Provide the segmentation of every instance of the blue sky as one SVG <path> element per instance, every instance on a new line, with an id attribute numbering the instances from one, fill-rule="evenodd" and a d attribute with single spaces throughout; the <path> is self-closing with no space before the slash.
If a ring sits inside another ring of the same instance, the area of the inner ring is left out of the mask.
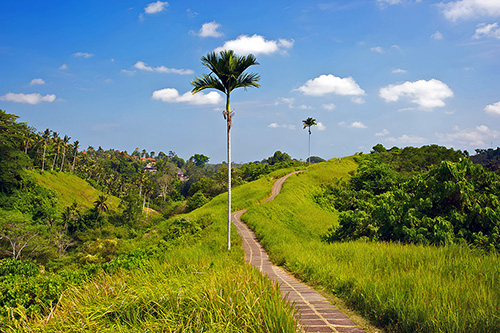
<path id="1" fill-rule="evenodd" d="M 97 1 L 0 1 L 0 109 L 16 114 L 40 131 L 48 128 L 80 141 L 82 145 L 132 151 L 137 147 L 155 152 L 172 150 L 185 159 L 198 152 L 209 156 L 211 164 L 226 160 L 224 97 L 208 90 L 192 97 L 190 82 L 195 76 L 208 72 L 199 59 L 211 51 L 231 48 L 240 54 L 253 53 L 260 64 L 249 69 L 261 75 L 261 88 L 239 89 L 232 93 L 232 107 L 235 113 L 232 135 L 233 161 L 238 162 L 261 160 L 280 150 L 296 158 L 307 159 L 307 131 L 302 129 L 302 120 L 313 116 L 319 123 L 312 130 L 312 155 L 330 158 L 368 151 L 379 142 L 387 147 L 432 144 L 468 150 L 500 146 L 500 0 L 419 1 L 415 0 L 293 1 L 236 1 L 232 2 L 103 0 Z"/>

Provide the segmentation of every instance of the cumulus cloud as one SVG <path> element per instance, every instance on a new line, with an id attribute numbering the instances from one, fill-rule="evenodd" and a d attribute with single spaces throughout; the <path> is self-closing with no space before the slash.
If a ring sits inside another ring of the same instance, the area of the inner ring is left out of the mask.
<path id="1" fill-rule="evenodd" d="M 312 107 L 303 104 L 299 105 L 295 105 L 295 100 L 294 98 L 290 98 L 280 97 L 275 101 L 275 105 L 286 104 L 287 104 L 290 109 L 311 109 Z"/>
<path id="2" fill-rule="evenodd" d="M 45 81 L 43 79 L 39 78 L 35 79 L 34 79 L 30 82 L 30 86 L 37 85 L 44 85 L 45 83 Z"/>
<path id="3" fill-rule="evenodd" d="M 150 3 L 144 8 L 144 12 L 147 14 L 153 14 L 158 13 L 164 10 L 169 5 L 168 2 L 156 1 L 157 2 Z"/>
<path id="4" fill-rule="evenodd" d="M 357 104 L 364 104 L 365 102 L 365 100 L 363 98 L 359 97 L 354 97 L 350 99 L 352 100 L 351 101 Z"/>
<path id="5" fill-rule="evenodd" d="M 322 108 L 323 108 L 330 111 L 334 110 L 336 106 L 334 105 L 336 104 L 330 103 L 326 104 L 322 104 Z"/>
<path id="6" fill-rule="evenodd" d="M 398 68 L 393 70 L 392 69 L 392 73 L 407 73 L 407 70 L 402 69 Z"/>
<path id="7" fill-rule="evenodd" d="M 487 105 L 484 109 L 485 112 L 488 113 L 496 115 L 500 115 L 500 101 L 498 102 L 493 104 Z"/>
<path id="8" fill-rule="evenodd" d="M 411 102 L 417 104 L 421 110 L 431 110 L 436 107 L 441 107 L 445 106 L 444 99 L 452 97 L 454 94 L 452 90 L 444 83 L 435 79 L 428 80 L 430 81 L 421 80 L 413 82 L 408 81 L 399 85 L 389 85 L 380 89 L 379 93 L 380 97 L 384 98 L 386 102 L 397 102 L 400 98 L 405 97 L 409 98 Z"/>
<path id="9" fill-rule="evenodd" d="M 66 70 L 68 68 L 67 64 L 64 64 L 60 66 L 59 69 L 64 70 Z"/>
<path id="10" fill-rule="evenodd" d="M 443 40 L 444 38 L 443 34 L 439 31 L 437 31 L 431 35 L 431 38 L 437 40 Z"/>
<path id="11" fill-rule="evenodd" d="M 474 128 L 466 129 L 462 129 L 457 126 L 455 126 L 452 133 L 437 133 L 436 136 L 442 140 L 442 141 L 456 145 L 475 147 L 479 147 L 484 146 L 490 143 L 492 139 L 500 138 L 500 132 L 493 130 L 489 128 L 485 125 L 481 125 Z"/>
<path id="12" fill-rule="evenodd" d="M 137 61 L 137 62 L 133 67 L 140 70 L 148 71 L 153 72 L 168 73 L 172 73 L 182 75 L 190 75 L 194 74 L 194 71 L 189 69 L 182 69 L 168 68 L 164 66 L 153 67 L 149 66 L 143 62 L 141 61 Z"/>
<path id="13" fill-rule="evenodd" d="M 204 23 L 198 33 L 198 36 L 203 37 L 220 37 L 224 35 L 219 31 L 218 30 L 221 26 L 220 24 L 214 21 L 211 22 L 205 23 Z"/>
<path id="14" fill-rule="evenodd" d="M 353 122 L 349 127 L 353 128 L 364 129 L 368 127 L 361 122 L 357 121 L 358 122 Z"/>
<path id="15" fill-rule="evenodd" d="M 43 96 L 38 93 L 27 94 L 19 93 L 7 93 L 6 95 L 0 96 L 0 100 L 4 101 L 20 103 L 25 103 L 35 105 L 33 104 L 38 104 L 42 102 L 51 102 L 55 101 L 56 97 L 54 94 L 48 94 L 44 96 Z"/>
<path id="16" fill-rule="evenodd" d="M 74 57 L 78 57 L 89 58 L 95 55 L 90 53 L 84 52 L 77 52 L 72 54 Z"/>
<path id="17" fill-rule="evenodd" d="M 232 50 L 236 53 L 240 55 L 245 55 L 252 54 L 256 55 L 261 54 L 272 54 L 278 52 L 282 53 L 286 53 L 286 49 L 292 48 L 294 44 L 293 40 L 280 39 L 276 41 L 277 40 L 267 40 L 262 36 L 254 34 L 253 36 L 241 35 L 236 39 L 225 42 L 224 45 L 215 49 L 215 52 L 219 52 L 223 50 Z"/>
<path id="18" fill-rule="evenodd" d="M 397 137 L 391 137 L 387 138 L 387 141 L 390 142 L 396 143 L 401 146 L 403 145 L 410 144 L 421 144 L 425 143 L 426 139 L 422 137 L 411 135 L 410 135 L 405 134 L 401 136 L 396 138 Z"/>
<path id="19" fill-rule="evenodd" d="M 267 127 L 272 128 L 283 128 L 293 130 L 297 129 L 295 125 L 288 124 L 284 124 L 272 123 L 267 126 Z"/>
<path id="20" fill-rule="evenodd" d="M 330 74 L 328 75 L 322 75 L 314 79 L 309 80 L 302 86 L 295 90 L 302 92 L 304 95 L 321 96 L 333 93 L 333 94 L 355 96 L 363 95 L 366 93 L 359 86 L 352 77 L 342 78 Z"/>
<path id="21" fill-rule="evenodd" d="M 154 91 L 152 95 L 152 99 L 170 103 L 186 103 L 194 105 L 216 105 L 222 103 L 224 99 L 222 97 L 219 93 L 213 91 L 206 94 L 200 92 L 193 95 L 190 91 L 180 95 L 176 89 L 172 88 L 166 88 L 164 89 Z"/>
<path id="22" fill-rule="evenodd" d="M 472 38 L 475 39 L 479 39 L 483 37 L 489 37 L 493 38 L 500 39 L 500 29 L 498 23 L 489 24 L 483 23 L 482 23 L 477 26 L 475 33 Z"/>
<path id="23" fill-rule="evenodd" d="M 376 47 L 372 47 L 370 50 L 374 52 L 382 54 L 384 52 L 382 47 L 378 46 Z"/>
<path id="24" fill-rule="evenodd" d="M 385 136 L 389 134 L 389 131 L 386 129 L 384 129 L 380 132 L 375 133 L 375 136 Z"/>
<path id="25" fill-rule="evenodd" d="M 323 123 L 319 122 L 318 122 L 316 126 L 317 130 L 322 131 L 326 130 L 326 126 Z"/>
<path id="26" fill-rule="evenodd" d="M 466 20 L 469 19 L 473 19 L 481 17 L 496 17 L 500 16 L 500 2 L 497 0 L 459 0 L 457 1 L 453 1 L 446 3 L 442 3 L 438 6 L 440 6 L 446 18 L 452 21 L 456 21 L 460 19 Z"/>

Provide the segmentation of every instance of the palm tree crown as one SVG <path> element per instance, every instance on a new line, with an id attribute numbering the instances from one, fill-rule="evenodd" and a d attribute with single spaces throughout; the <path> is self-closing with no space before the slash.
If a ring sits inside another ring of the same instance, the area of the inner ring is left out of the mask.
<path id="1" fill-rule="evenodd" d="M 309 138 L 309 154 L 308 163 L 310 167 L 310 142 L 311 130 L 311 126 L 317 126 L 316 119 L 309 117 L 307 119 L 302 121 L 303 123 L 303 129 L 304 129 L 308 128 Z"/>
<path id="2" fill-rule="evenodd" d="M 211 72 L 195 78 L 191 83 L 193 87 L 192 92 L 194 94 L 202 90 L 209 88 L 217 89 L 226 95 L 226 107 L 223 113 L 224 118 L 227 122 L 227 142 L 228 164 L 228 250 L 230 248 L 231 205 L 231 154 L 230 133 L 233 113 L 230 106 L 230 94 L 234 89 L 242 87 L 246 89 L 249 87 L 261 87 L 258 83 L 260 76 L 255 73 L 244 73 L 250 66 L 259 64 L 256 59 L 252 54 L 245 56 L 238 56 L 231 50 L 224 50 L 219 53 L 211 52 L 201 58 L 202 64 L 211 70 Z"/>

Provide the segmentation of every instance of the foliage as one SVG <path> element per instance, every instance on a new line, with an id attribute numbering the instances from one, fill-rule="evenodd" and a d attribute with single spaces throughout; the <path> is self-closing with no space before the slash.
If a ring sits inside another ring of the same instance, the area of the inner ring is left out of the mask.
<path id="1" fill-rule="evenodd" d="M 339 226 L 333 226 L 325 237 L 328 242 L 354 240 L 365 237 L 372 240 L 392 241 L 440 245 L 465 242 L 489 250 L 500 251 L 500 206 L 499 202 L 500 184 L 500 177 L 465 159 L 457 163 L 443 161 L 433 166 L 427 171 L 410 175 L 395 171 L 390 164 L 375 162 L 369 157 L 364 159 L 357 173 L 344 186 L 331 186 L 319 197 L 318 202 L 328 209 L 334 208 L 339 211 Z"/>
<path id="2" fill-rule="evenodd" d="M 470 156 L 470 158 L 473 163 L 482 165 L 486 169 L 492 171 L 496 171 L 500 170 L 500 147 L 497 147 L 495 150 L 491 148 L 487 149 L 476 149 L 476 155 Z"/>

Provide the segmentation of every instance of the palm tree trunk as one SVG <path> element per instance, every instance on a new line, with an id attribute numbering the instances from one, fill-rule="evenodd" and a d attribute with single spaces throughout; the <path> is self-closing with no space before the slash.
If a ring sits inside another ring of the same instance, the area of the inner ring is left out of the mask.
<path id="1" fill-rule="evenodd" d="M 45 140 L 43 155 L 42 166 L 42 171 L 44 170 L 45 160 L 46 148 L 47 144 Z"/>
<path id="2" fill-rule="evenodd" d="M 309 129 L 309 145 L 308 143 L 309 149 L 309 155 L 308 162 L 308 166 L 310 166 L 310 155 L 311 157 L 310 148 L 310 139 L 311 133 Z"/>
<path id="3" fill-rule="evenodd" d="M 228 251 L 231 247 L 231 137 L 230 132 L 232 123 L 230 107 L 230 98 L 228 93 L 227 98 L 227 103 L 226 107 L 227 117 L 227 143 L 228 165 L 228 216 L 227 235 L 227 239 Z"/>
<path id="4" fill-rule="evenodd" d="M 62 172 L 65 158 L 65 152 L 66 148 L 64 146 L 63 151 L 62 161 L 61 163 L 60 172 Z"/>
<path id="5" fill-rule="evenodd" d="M 71 169 L 71 173 L 75 172 L 74 171 L 74 168 L 75 164 L 77 151 L 75 149 L 74 157 Z"/>

